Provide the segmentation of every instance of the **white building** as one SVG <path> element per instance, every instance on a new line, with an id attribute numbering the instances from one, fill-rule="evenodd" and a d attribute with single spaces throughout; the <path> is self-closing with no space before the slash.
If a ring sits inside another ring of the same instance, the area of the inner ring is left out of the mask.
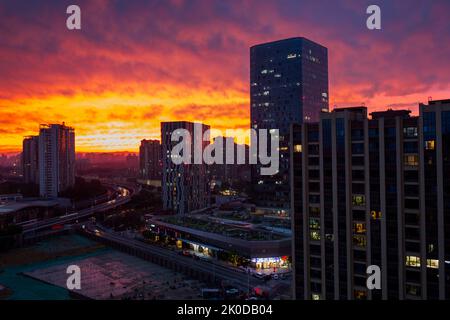
<path id="1" fill-rule="evenodd" d="M 40 126 L 39 139 L 39 168 L 40 194 L 42 197 L 51 198 L 57 197 L 59 193 L 74 185 L 75 181 L 75 136 L 74 129 L 63 124 L 44 124 Z"/>

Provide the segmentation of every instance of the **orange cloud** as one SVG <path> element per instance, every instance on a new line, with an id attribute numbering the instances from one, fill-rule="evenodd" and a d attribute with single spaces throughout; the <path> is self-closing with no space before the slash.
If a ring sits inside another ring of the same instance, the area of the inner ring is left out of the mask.
<path id="1" fill-rule="evenodd" d="M 249 128 L 249 47 L 257 43 L 295 36 L 304 36 L 329 47 L 330 107 L 366 104 L 372 110 L 380 110 L 387 106 L 417 108 L 417 103 L 431 96 L 436 99 L 450 97 L 449 24 L 443 13 L 450 9 L 449 3 L 435 1 L 432 5 L 420 1 L 413 5 L 421 10 L 405 10 L 405 3 L 382 2 L 383 10 L 404 15 L 404 20 L 395 19 L 395 14 L 384 16 L 382 32 L 369 32 L 364 25 L 364 11 L 354 2 L 306 1 L 200 1 L 91 1 L 79 0 L 83 18 L 82 31 L 72 32 L 65 29 L 65 8 L 70 2 L 45 0 L 34 3 L 5 0 L 0 5 L 0 152 L 20 151 L 23 136 L 37 133 L 40 123 L 64 122 L 76 128 L 77 151 L 136 151 L 142 138 L 160 138 L 160 121 L 183 120 L 200 121 L 218 129 Z M 427 17 L 420 16 L 419 11 L 429 13 Z"/>

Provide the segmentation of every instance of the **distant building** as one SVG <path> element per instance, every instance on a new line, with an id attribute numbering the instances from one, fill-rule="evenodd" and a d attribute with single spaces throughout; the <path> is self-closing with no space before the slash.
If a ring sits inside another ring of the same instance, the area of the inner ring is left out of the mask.
<path id="1" fill-rule="evenodd" d="M 48 198 L 53 198 L 57 197 L 59 193 L 74 185 L 75 181 L 75 136 L 74 129 L 63 124 L 45 124 L 40 126 L 39 141 L 39 168 L 40 190 L 40 196 Z"/>
<path id="2" fill-rule="evenodd" d="M 140 178 L 148 180 L 161 180 L 162 174 L 161 145 L 158 140 L 149 140 L 143 139 L 141 143 L 139 151 L 139 156 Z"/>
<path id="3" fill-rule="evenodd" d="M 407 110 L 376 112 L 368 120 L 366 107 L 336 109 L 329 113 L 322 113 L 319 122 L 292 126 L 292 136 L 291 170 L 294 290 L 296 299 L 450 299 L 450 191 L 450 100 L 439 100 L 420 105 L 420 115 L 412 118 Z M 378 265 L 381 270 L 381 290 L 369 290 L 366 285 L 367 275 L 366 270 L 369 265 Z"/>
<path id="4" fill-rule="evenodd" d="M 131 153 L 127 155 L 125 159 L 126 161 L 126 167 L 129 175 L 136 176 L 139 170 L 139 157 L 135 154 L 131 154 Z"/>
<path id="5" fill-rule="evenodd" d="M 77 155 L 76 164 L 76 172 L 80 174 L 81 173 L 84 171 L 88 170 L 92 166 L 91 162 L 89 158 L 81 158 L 79 154 Z"/>
<path id="6" fill-rule="evenodd" d="M 305 38 L 292 38 L 256 45 L 250 48 L 250 101 L 251 129 L 279 129 L 280 138 L 279 150 L 280 154 L 280 167 L 278 175 L 265 176 L 260 174 L 261 165 L 252 165 L 252 186 L 254 190 L 255 202 L 258 206 L 277 209 L 273 211 L 288 213 L 290 208 L 289 167 L 289 135 L 291 123 L 298 123 L 318 121 L 320 112 L 328 109 L 328 57 L 326 48 Z"/>
<path id="7" fill-rule="evenodd" d="M 223 140 L 223 164 L 214 164 L 210 165 L 210 177 L 213 179 L 222 183 L 226 183 L 232 185 L 236 182 L 250 182 L 250 173 L 249 156 L 248 158 L 249 150 L 249 146 L 236 144 L 233 137 L 216 137 L 214 140 L 215 142 L 218 138 Z M 244 155 L 242 163 L 238 163 L 238 148 L 241 148 L 242 152 Z M 233 147 L 230 151 L 230 155 L 227 156 L 227 143 Z M 229 160 L 227 164 L 227 157 Z"/>
<path id="8" fill-rule="evenodd" d="M 161 122 L 161 129 L 162 153 L 163 172 L 162 176 L 163 210 L 172 210 L 178 214 L 185 214 L 208 207 L 210 203 L 210 193 L 208 169 L 208 165 L 202 161 L 198 164 L 194 164 L 194 153 L 196 149 L 202 153 L 204 149 L 210 142 L 202 139 L 204 132 L 210 128 L 208 125 L 183 121 L 177 122 Z M 179 129 L 185 129 L 190 133 L 191 137 L 190 144 L 192 164 L 174 164 L 171 157 L 172 148 L 183 140 L 174 142 L 170 140 L 173 132 Z"/>
<path id="9" fill-rule="evenodd" d="M 36 200 L 32 201 L 28 200 L 17 199 L 16 201 L 3 204 L 2 205 L 0 201 L 0 230 L 10 225 L 20 224 L 24 224 L 28 222 L 43 220 L 54 217 L 58 214 L 56 208 L 58 206 L 58 202 L 53 200 Z"/>
<path id="10" fill-rule="evenodd" d="M 39 136 L 27 136 L 23 141 L 22 161 L 22 165 L 23 179 L 25 183 L 39 184 Z"/>
<path id="11" fill-rule="evenodd" d="M 2 154 L 1 156 L 0 154 L 0 166 L 6 166 L 8 161 L 8 158 L 6 154 Z"/>

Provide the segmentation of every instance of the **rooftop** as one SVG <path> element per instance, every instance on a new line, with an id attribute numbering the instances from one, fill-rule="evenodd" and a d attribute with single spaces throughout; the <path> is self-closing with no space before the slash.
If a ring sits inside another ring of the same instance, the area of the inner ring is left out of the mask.
<path id="1" fill-rule="evenodd" d="M 430 105 L 435 105 L 446 104 L 450 104 L 450 99 L 444 99 L 440 100 L 431 100 L 427 103 Z"/>
<path id="2" fill-rule="evenodd" d="M 378 111 L 370 113 L 370 114 L 372 117 L 372 119 L 389 118 L 401 117 L 405 118 L 409 118 L 410 116 L 411 110 L 397 110 L 389 109 L 385 111 Z"/>
<path id="3" fill-rule="evenodd" d="M 289 37 L 291 38 L 287 38 L 279 40 L 257 44 L 254 45 L 250 47 L 251 49 L 254 48 L 268 46 L 279 44 L 281 44 L 285 42 L 299 41 L 303 41 L 311 43 L 326 49 L 327 48 L 323 46 L 318 43 L 308 39 L 304 37 Z"/>
<path id="4" fill-rule="evenodd" d="M 331 112 L 344 112 L 344 111 L 359 112 L 363 113 L 367 112 L 367 107 L 363 106 L 354 106 L 352 107 L 341 107 L 332 109 Z"/>
<path id="5" fill-rule="evenodd" d="M 34 207 L 52 207 L 58 205 L 58 202 L 54 200 L 38 200 L 34 201 L 23 201 L 5 204 L 6 205 L 0 205 L 0 214 L 4 214 L 16 212 L 27 208 Z"/>
<path id="6" fill-rule="evenodd" d="M 160 222 L 164 222 L 168 224 L 171 224 L 186 228 L 192 229 L 215 234 L 227 237 L 250 241 L 267 241 L 280 240 L 284 238 L 283 236 L 275 233 L 258 230 L 246 229 L 230 224 L 216 222 L 204 219 L 201 219 L 190 217 L 169 216 L 161 219 Z"/>

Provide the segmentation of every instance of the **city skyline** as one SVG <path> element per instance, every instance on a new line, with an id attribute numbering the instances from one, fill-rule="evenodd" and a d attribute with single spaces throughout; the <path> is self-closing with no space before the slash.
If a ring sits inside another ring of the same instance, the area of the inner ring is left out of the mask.
<path id="1" fill-rule="evenodd" d="M 365 6 L 356 2 L 325 4 L 333 16 L 323 11 L 323 5 L 308 1 L 298 4 L 294 1 L 257 3 L 251 1 L 245 4 L 247 11 L 235 3 L 213 2 L 196 3 L 180 1 L 153 4 L 136 2 L 112 4 L 78 1 L 83 13 L 83 30 L 70 33 L 65 27 L 65 2 L 42 1 L 37 3 L 1 3 L 2 20 L 5 26 L 2 30 L 0 93 L 0 116 L 2 127 L 0 134 L 0 153 L 20 153 L 23 137 L 35 132 L 40 123 L 65 122 L 77 129 L 77 152 L 138 151 L 141 139 L 159 139 L 160 122 L 181 120 L 205 122 L 218 129 L 233 128 L 248 129 L 250 121 L 249 73 L 248 52 L 255 44 L 302 35 L 329 48 L 330 80 L 330 109 L 364 103 L 372 111 L 393 108 L 410 108 L 416 115 L 418 102 L 427 102 L 429 96 L 438 99 L 446 98 L 450 89 L 450 80 L 445 68 L 447 48 L 443 47 L 449 23 L 441 13 L 447 11 L 449 3 L 436 2 L 431 6 L 421 1 L 413 4 L 380 2 L 380 6 L 386 13 L 383 17 L 383 26 L 390 29 L 389 33 L 370 31 L 365 27 Z"/>
<path id="2" fill-rule="evenodd" d="M 65 300 L 172 301 L 178 316 L 265 316 L 268 307 L 278 316 L 286 300 L 410 300 L 450 300 L 450 54 L 450 1 L 411 0 L 344 0 L 340 1 L 312 0 L 77 0 L 0 0 L 0 300 Z M 169 317 L 172 307 L 161 304 Z"/>

